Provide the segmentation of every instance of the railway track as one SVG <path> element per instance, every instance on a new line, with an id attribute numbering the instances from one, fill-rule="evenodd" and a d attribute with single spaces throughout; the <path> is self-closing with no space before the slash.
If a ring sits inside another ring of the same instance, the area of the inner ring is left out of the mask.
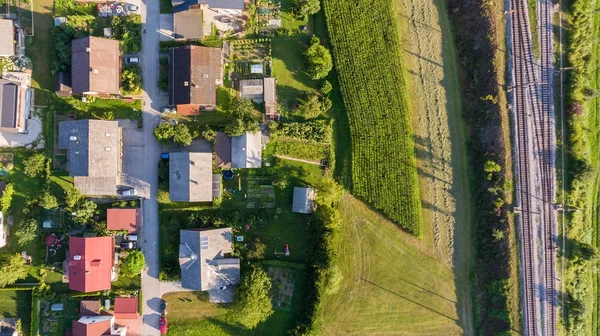
<path id="1" fill-rule="evenodd" d="M 555 249 L 556 231 L 555 186 L 556 181 L 554 165 L 556 139 L 555 141 L 553 87 L 552 4 L 550 0 L 539 0 L 538 13 L 540 29 L 540 57 L 538 62 L 533 54 L 528 11 L 526 0 L 510 0 L 510 19 L 513 74 L 513 121 L 515 125 L 515 148 L 518 190 L 517 195 L 517 203 L 520 210 L 519 221 L 519 228 L 521 243 L 521 258 L 523 297 L 523 311 L 524 335 L 556 335 L 556 253 Z"/>

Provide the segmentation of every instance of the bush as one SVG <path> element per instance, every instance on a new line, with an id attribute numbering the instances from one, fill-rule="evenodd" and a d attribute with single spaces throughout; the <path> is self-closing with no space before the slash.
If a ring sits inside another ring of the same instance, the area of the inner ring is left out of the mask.
<path id="1" fill-rule="evenodd" d="M 190 145 L 193 139 L 189 129 L 185 124 L 179 123 L 174 128 L 174 132 L 173 141 L 179 145 L 188 146 Z"/>
<path id="2" fill-rule="evenodd" d="M 15 283 L 17 280 L 26 278 L 28 274 L 28 267 L 24 264 L 23 259 L 21 255 L 17 253 L 13 254 L 7 252 L 0 254 L 0 268 L 3 272 L 0 272 L 0 287 L 4 287 Z"/>
<path id="3" fill-rule="evenodd" d="M 154 135 L 157 141 L 158 142 L 165 145 L 170 143 L 170 142 L 173 138 L 175 134 L 175 131 L 174 126 L 168 123 L 162 123 L 155 127 L 154 131 Z"/>
<path id="4" fill-rule="evenodd" d="M 13 196 L 14 194 L 14 189 L 13 185 L 14 184 L 8 183 L 5 188 L 0 199 L 0 203 L 1 211 L 5 212 L 8 211 L 11 205 Z"/>
<path id="5" fill-rule="evenodd" d="M 308 74 L 314 79 L 320 79 L 326 77 L 329 73 L 333 67 L 332 57 L 330 51 L 325 47 L 321 44 L 319 38 L 315 36 L 312 36 L 310 46 L 304 54 L 307 60 L 308 66 Z"/>
<path id="6" fill-rule="evenodd" d="M 18 224 L 15 234 L 15 236 L 17 239 L 17 243 L 22 247 L 33 241 L 39 233 L 40 229 L 40 225 L 36 219 L 29 218 Z"/>
<path id="7" fill-rule="evenodd" d="M 320 1 L 318 0 L 295 0 L 294 2 L 294 6 L 299 16 L 304 17 L 318 13 L 320 10 Z"/>
<path id="8" fill-rule="evenodd" d="M 121 74 L 121 93 L 124 95 L 137 95 L 141 94 L 142 90 L 142 79 L 141 75 L 136 67 L 132 67 L 123 70 Z"/>
<path id="9" fill-rule="evenodd" d="M 263 259 L 265 255 L 266 251 L 266 246 L 259 238 L 255 238 L 253 242 L 250 244 L 247 256 L 249 260 L 250 259 Z"/>
<path id="10" fill-rule="evenodd" d="M 300 100 L 300 105 L 298 106 L 297 113 L 302 116 L 308 119 L 312 119 L 317 117 L 321 115 L 322 111 L 322 107 L 321 102 L 319 95 L 314 92 L 312 92 L 307 95 L 306 99 Z"/>
<path id="11" fill-rule="evenodd" d="M 33 178 L 38 176 L 43 173 L 46 167 L 46 158 L 42 153 L 37 153 L 30 156 L 25 160 L 24 165 L 24 173 L 28 176 Z"/>
<path id="12" fill-rule="evenodd" d="M 112 38 L 119 41 L 122 49 L 122 53 L 127 54 L 140 52 L 142 47 L 142 24 L 140 15 L 127 15 L 123 16 L 110 16 L 110 23 L 112 30 Z"/>
<path id="13" fill-rule="evenodd" d="M 333 88 L 331 83 L 328 80 L 324 80 L 322 84 L 320 89 L 322 93 L 322 94 L 327 95 L 331 92 Z"/>
<path id="14" fill-rule="evenodd" d="M 48 210 L 51 209 L 57 208 L 59 205 L 57 200 L 56 197 L 47 190 L 41 195 L 41 196 L 39 200 L 39 205 L 43 208 Z"/>
<path id="15" fill-rule="evenodd" d="M 146 265 L 145 260 L 143 253 L 139 250 L 132 250 L 123 261 L 121 268 L 121 272 L 127 276 L 130 277 L 139 275 Z"/>
<path id="16" fill-rule="evenodd" d="M 254 329 L 259 323 L 264 321 L 274 313 L 269 292 L 272 286 L 270 277 L 263 269 L 257 266 L 252 266 L 250 271 L 246 272 L 241 280 L 240 284 L 236 289 L 236 301 L 231 308 L 232 314 L 237 321 L 246 328 L 250 329 Z"/>

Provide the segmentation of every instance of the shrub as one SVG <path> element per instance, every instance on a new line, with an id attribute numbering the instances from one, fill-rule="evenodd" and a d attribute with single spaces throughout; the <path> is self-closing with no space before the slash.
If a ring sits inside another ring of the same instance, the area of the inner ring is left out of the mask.
<path id="1" fill-rule="evenodd" d="M 28 271 L 28 267 L 24 264 L 23 259 L 21 255 L 17 253 L 13 254 L 7 252 L 0 254 L 0 268 L 3 272 L 0 272 L 0 287 L 4 287 L 10 285 L 14 283 L 18 280 L 27 277 Z"/>
<path id="2" fill-rule="evenodd" d="M 121 91 L 123 95 L 139 95 L 142 90 L 142 79 L 141 75 L 136 67 L 132 67 L 123 70 L 121 74 Z"/>
<path id="3" fill-rule="evenodd" d="M 40 225 L 36 219 L 29 218 L 18 224 L 15 234 L 16 239 L 17 237 L 17 242 L 20 246 L 24 246 L 31 242 L 36 238 L 39 233 Z"/>
<path id="4" fill-rule="evenodd" d="M 28 157 L 24 162 L 24 173 L 28 176 L 33 178 L 39 176 L 45 170 L 46 164 L 46 158 L 42 153 L 37 153 Z"/>
<path id="5" fill-rule="evenodd" d="M 246 272 L 236 290 L 236 300 L 231 309 L 234 317 L 240 324 L 249 329 L 254 329 L 259 323 L 264 321 L 273 314 L 272 302 L 269 292 L 272 285 L 271 280 L 266 272 L 261 268 L 257 266 L 252 266 L 250 270 Z"/>
<path id="6" fill-rule="evenodd" d="M 189 146 L 191 143 L 193 139 L 189 129 L 185 124 L 179 123 L 174 128 L 174 132 L 173 141 L 178 144 L 185 146 Z"/>
<path id="7" fill-rule="evenodd" d="M 135 276 L 140 274 L 143 269 L 146 266 L 144 254 L 139 250 L 132 250 L 123 261 L 121 268 L 122 273 L 130 277 Z"/>
<path id="8" fill-rule="evenodd" d="M 331 83 L 328 80 L 324 80 L 322 84 L 320 89 L 322 93 L 322 94 L 327 95 L 331 92 L 333 88 Z"/>
<path id="9" fill-rule="evenodd" d="M 308 65 L 308 74 L 314 79 L 320 79 L 326 77 L 333 67 L 333 64 L 331 54 L 329 50 L 321 44 L 319 38 L 315 36 L 313 36 L 309 47 L 305 53 Z"/>
<path id="10" fill-rule="evenodd" d="M 11 205 L 13 196 L 14 194 L 14 188 L 12 184 L 8 183 L 5 188 L 0 199 L 0 203 L 1 211 L 5 212 L 8 211 Z"/>
<path id="11" fill-rule="evenodd" d="M 154 130 L 154 135 L 157 141 L 161 144 L 169 144 L 169 143 L 173 138 L 175 134 L 174 126 L 168 123 L 162 123 L 158 125 L 157 125 Z"/>
<path id="12" fill-rule="evenodd" d="M 51 209 L 57 208 L 59 204 L 55 196 L 51 194 L 47 189 L 41 196 L 39 200 L 39 205 L 43 208 L 48 210 Z"/>

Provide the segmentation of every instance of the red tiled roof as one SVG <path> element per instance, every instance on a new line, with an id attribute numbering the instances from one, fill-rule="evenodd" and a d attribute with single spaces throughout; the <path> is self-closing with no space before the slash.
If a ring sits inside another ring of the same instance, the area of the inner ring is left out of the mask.
<path id="1" fill-rule="evenodd" d="M 120 298 L 115 298 L 114 312 L 115 318 L 122 319 L 138 319 L 138 298 Z"/>
<path id="2" fill-rule="evenodd" d="M 180 104 L 178 105 L 177 106 L 177 114 L 181 115 L 190 116 L 195 116 L 200 114 L 199 105 L 197 104 Z"/>
<path id="3" fill-rule="evenodd" d="M 76 320 L 72 320 L 72 336 L 101 336 L 105 334 L 110 331 L 110 320 L 106 320 L 93 323 L 82 323 Z"/>
<path id="4" fill-rule="evenodd" d="M 111 289 L 111 274 L 113 259 L 114 239 L 111 237 L 90 237 L 84 238 L 69 236 L 69 288 L 81 292 L 89 292 L 107 290 Z"/>
<path id="5" fill-rule="evenodd" d="M 138 209 L 107 209 L 107 226 L 108 230 L 126 230 L 130 233 L 136 232 L 137 228 L 136 228 L 138 217 Z"/>

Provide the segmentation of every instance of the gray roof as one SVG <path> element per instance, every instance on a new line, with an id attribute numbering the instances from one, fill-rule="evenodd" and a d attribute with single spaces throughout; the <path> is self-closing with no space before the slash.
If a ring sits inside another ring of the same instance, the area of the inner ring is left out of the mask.
<path id="1" fill-rule="evenodd" d="M 0 325 L 2 326 L 0 329 L 0 336 L 15 336 L 20 334 L 17 330 L 17 325 L 20 318 L 0 318 Z"/>
<path id="2" fill-rule="evenodd" d="M 0 43 L 0 56 L 15 56 L 14 27 L 13 20 L 7 19 L 0 19 L 0 35 L 6 37 L 2 40 L 5 42 Z"/>
<path id="3" fill-rule="evenodd" d="M 239 89 L 241 97 L 249 99 L 257 103 L 261 103 L 264 101 L 264 97 L 263 80 L 261 79 L 247 79 L 243 80 L 240 80 L 239 85 Z"/>
<path id="4" fill-rule="evenodd" d="M 308 214 L 313 213 L 315 205 L 314 198 L 315 200 L 315 193 L 314 189 L 310 188 L 298 187 L 294 187 L 293 200 L 292 208 L 292 212 Z"/>
<path id="5" fill-rule="evenodd" d="M 177 153 L 170 153 L 169 158 L 169 189 L 171 201 L 200 202 L 209 202 L 213 200 L 212 153 L 194 153 L 181 152 Z"/>
<path id="6" fill-rule="evenodd" d="M 200 39 L 203 37 L 202 22 L 202 10 L 198 8 L 196 9 L 191 9 L 174 13 L 174 34 L 176 39 Z"/>
<path id="7" fill-rule="evenodd" d="M 0 127 L 1 129 L 12 128 L 16 128 L 17 111 L 18 87 L 15 83 L 4 79 L 0 79 Z"/>
<path id="8" fill-rule="evenodd" d="M 59 148 L 68 149 L 69 172 L 71 176 L 75 176 L 75 184 L 82 193 L 88 195 L 113 195 L 116 191 L 116 179 L 118 175 L 118 166 L 120 158 L 120 131 L 117 121 L 89 120 L 59 122 L 59 131 L 58 142 Z M 104 193 L 109 190 L 113 190 L 109 193 Z"/>
<path id="9" fill-rule="evenodd" d="M 225 255 L 232 253 L 232 244 L 233 238 L 231 228 L 224 228 L 220 229 L 210 229 L 180 230 L 179 262 L 181 269 L 181 279 L 182 287 L 195 290 L 205 291 L 219 288 L 220 287 L 238 284 L 240 280 L 240 266 L 239 259 L 235 258 L 226 258 Z"/>
<path id="10" fill-rule="evenodd" d="M 235 136 L 231 138 L 231 150 L 232 168 L 261 168 L 262 164 L 262 152 L 261 131 L 254 133 L 246 132 L 240 136 Z"/>
<path id="11" fill-rule="evenodd" d="M 209 8 L 218 9 L 218 8 L 223 9 L 232 9 L 243 10 L 244 8 L 244 0 L 198 0 L 198 4 L 204 4 L 208 5 Z"/>
<path id="12" fill-rule="evenodd" d="M 221 196 L 221 174 L 213 174 L 213 188 L 212 192 L 213 194 L 213 198 L 217 198 Z"/>
<path id="13" fill-rule="evenodd" d="M 264 78 L 264 97 L 265 111 L 266 115 L 275 115 L 277 111 L 276 110 L 276 82 L 275 78 Z"/>

